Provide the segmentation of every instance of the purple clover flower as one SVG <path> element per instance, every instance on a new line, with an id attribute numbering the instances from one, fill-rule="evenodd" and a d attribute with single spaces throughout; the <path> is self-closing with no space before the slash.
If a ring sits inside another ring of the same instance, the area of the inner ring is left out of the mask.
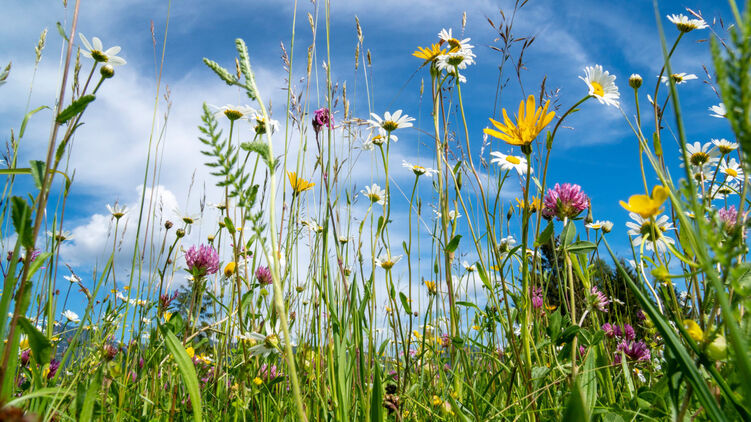
<path id="1" fill-rule="evenodd" d="M 635 340 L 635 332 L 632 326 L 628 324 L 625 324 L 623 328 L 623 336 L 625 340 L 630 341 L 631 341 Z"/>
<path id="2" fill-rule="evenodd" d="M 60 364 L 59 360 L 54 359 L 50 361 L 49 367 L 49 371 L 47 375 L 47 379 L 51 379 L 54 378 L 59 368 Z"/>
<path id="3" fill-rule="evenodd" d="M 620 329 L 617 325 L 613 325 L 609 323 L 604 323 L 601 328 L 604 332 L 606 337 L 610 338 L 614 338 L 616 335 L 616 330 L 620 333 Z"/>
<path id="4" fill-rule="evenodd" d="M 610 302 L 608 298 L 596 287 L 593 286 L 591 289 L 591 295 L 589 300 L 593 307 L 603 312 L 609 312 L 607 307 Z"/>
<path id="5" fill-rule="evenodd" d="M 188 271 L 198 277 L 214 274 L 219 270 L 219 258 L 218 253 L 214 250 L 212 246 L 203 244 L 197 247 L 193 245 L 185 254 L 185 258 Z"/>
<path id="6" fill-rule="evenodd" d="M 566 218 L 574 218 L 589 207 L 589 199 L 584 193 L 579 185 L 566 183 L 561 185 L 556 183 L 553 189 L 549 189 L 544 199 L 543 204 L 542 215 L 549 220 L 556 216 L 560 221 Z"/>
<path id="7" fill-rule="evenodd" d="M 532 291 L 532 295 L 531 299 L 532 303 L 534 309 L 538 309 L 542 307 L 544 303 L 542 295 L 542 289 L 540 288 L 533 288 Z"/>
<path id="8" fill-rule="evenodd" d="M 272 276 L 270 271 L 268 267 L 263 266 L 259 266 L 255 272 L 255 276 L 259 282 L 259 283 L 263 285 L 267 285 L 272 283 Z"/>
<path id="9" fill-rule="evenodd" d="M 333 117 L 329 109 L 324 107 L 314 111 L 314 116 L 312 122 L 313 127 L 316 134 L 320 132 L 324 126 L 328 127 L 331 130 L 333 122 Z"/>
<path id="10" fill-rule="evenodd" d="M 622 353 L 631 361 L 648 361 L 651 357 L 651 353 L 647 346 L 643 341 L 633 342 L 628 342 L 625 340 L 617 345 L 614 360 L 614 364 L 620 364 Z"/>

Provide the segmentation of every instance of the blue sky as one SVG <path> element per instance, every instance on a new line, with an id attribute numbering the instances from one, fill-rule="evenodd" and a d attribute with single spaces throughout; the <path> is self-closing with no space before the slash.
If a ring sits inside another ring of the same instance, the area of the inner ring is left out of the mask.
<path id="1" fill-rule="evenodd" d="M 163 42 L 168 3 L 136 0 L 116 2 L 82 2 L 78 32 L 101 38 L 106 46 L 120 45 L 128 65 L 117 69 L 117 77 L 107 82 L 74 142 L 68 170 L 77 174 L 66 208 L 65 229 L 73 232 L 75 239 L 63 248 L 62 259 L 83 270 L 102 260 L 111 226 L 105 205 L 118 201 L 132 207 L 138 203 L 153 112 L 156 67 L 150 29 L 153 20 L 158 46 Z M 176 206 L 189 213 L 197 213 L 198 199 L 206 185 L 208 202 L 219 201 L 201 158 L 197 137 L 201 103 L 221 104 L 245 102 L 244 96 L 223 84 L 200 61 L 205 56 L 232 68 L 235 37 L 246 39 L 262 93 L 273 104 L 274 118 L 283 119 L 285 74 L 280 57 L 280 41 L 290 50 L 293 2 L 264 0 L 251 2 L 174 2 L 170 14 L 162 89 L 169 85 L 173 105 L 166 128 L 165 147 L 159 183 L 166 217 Z M 365 37 L 364 47 L 372 52 L 373 66 L 369 66 L 373 112 L 401 109 L 418 119 L 419 126 L 430 132 L 429 104 L 419 104 L 419 85 L 428 72 L 418 69 L 420 61 L 410 56 L 417 46 L 428 46 L 443 27 L 460 31 L 462 11 L 468 12 L 464 37 L 471 37 L 478 62 L 464 73 L 469 81 L 463 89 L 473 151 L 478 154 L 486 121 L 492 114 L 500 54 L 489 49 L 497 35 L 485 18 L 499 22 L 498 7 L 510 14 L 512 1 L 437 2 L 425 0 L 407 1 L 384 0 L 377 2 L 333 2 L 331 21 L 331 69 L 336 83 L 347 81 L 356 117 L 369 118 L 362 69 L 355 73 L 353 62 L 356 42 L 355 16 L 359 17 Z M 522 79 L 527 93 L 536 93 L 544 75 L 549 89 L 560 89 L 559 100 L 563 111 L 587 93 L 586 85 L 578 77 L 587 65 L 600 64 L 616 76 L 626 115 L 634 115 L 632 92 L 626 83 L 631 72 L 642 74 L 650 91 L 662 62 L 652 1 L 531 1 L 516 16 L 514 35 L 536 37 L 526 56 Z M 625 225 L 628 214 L 617 202 L 641 191 L 636 141 L 619 112 L 590 99 L 566 124 L 574 129 L 561 130 L 553 150 L 548 181 L 578 183 L 592 199 L 595 219 L 612 220 L 617 224 L 609 239 L 622 252 L 628 250 Z M 14 66 L 7 84 L 0 89 L 0 120 L 5 141 L 23 118 L 32 72 L 35 45 L 42 28 L 49 28 L 48 42 L 30 100 L 31 108 L 54 101 L 61 45 L 54 23 L 60 21 L 68 28 L 72 13 L 57 3 L 10 0 L 0 20 L 0 65 L 12 60 Z M 708 44 L 697 42 L 708 37 L 708 29 L 687 34 L 673 59 L 674 71 L 696 74 L 700 78 L 680 87 L 690 142 L 732 136 L 725 121 L 710 117 L 707 108 L 720 102 L 704 80 L 703 64 L 711 67 Z M 416 130 L 406 130 L 392 150 L 394 181 L 408 190 L 412 179 L 400 166 L 402 159 L 431 166 L 433 153 L 427 138 Z M 731 18 L 726 2 L 706 1 L 662 1 L 659 8 L 669 43 L 677 37 L 677 30 L 663 18 L 668 13 L 685 13 L 685 6 L 701 12 L 708 21 Z M 303 76 L 306 49 L 313 39 L 305 13 L 317 14 L 310 1 L 298 2 L 294 75 Z M 21 162 L 42 158 L 47 136 L 49 114 L 38 114 L 24 141 Z M 523 96 L 510 66 L 505 75 L 511 78 L 500 103 L 514 111 Z M 322 62 L 325 58 L 324 10 L 320 8 L 316 68 L 323 87 Z M 372 179 L 383 185 L 382 178 L 365 168 L 353 173 L 352 182 L 361 188 Z M 664 147 L 674 175 L 678 175 L 676 142 L 667 137 Z M 133 253 L 126 233 L 121 262 Z M 507 153 L 512 149 L 496 140 L 492 148 Z M 203 239 L 210 229 L 198 227 L 194 240 Z M 405 200 L 394 206 L 398 216 L 404 216 Z M 157 128 L 165 111 L 163 101 L 158 114 Z M 646 90 L 639 101 L 646 104 Z M 428 183 L 420 191 L 429 194 Z"/>

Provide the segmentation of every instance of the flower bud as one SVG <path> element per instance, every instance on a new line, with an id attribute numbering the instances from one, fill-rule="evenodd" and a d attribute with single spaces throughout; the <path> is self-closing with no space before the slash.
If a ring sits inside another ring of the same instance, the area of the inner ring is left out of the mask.
<path id="1" fill-rule="evenodd" d="M 173 223 L 171 221 L 167 220 L 164 224 L 164 227 L 168 230 L 172 228 L 173 227 Z"/>
<path id="2" fill-rule="evenodd" d="M 108 79 L 113 77 L 115 73 L 114 67 L 109 64 L 105 64 L 107 65 L 102 66 L 100 70 L 100 74 L 104 79 Z"/>
<path id="3" fill-rule="evenodd" d="M 639 89 L 642 84 L 643 80 L 641 76 L 637 74 L 632 74 L 629 78 L 629 86 L 633 88 L 634 89 Z"/>
<path id="4" fill-rule="evenodd" d="M 707 347 L 706 352 L 709 357 L 715 360 L 723 360 L 727 358 L 727 344 L 725 339 L 723 335 L 718 335 Z"/>
<path id="5" fill-rule="evenodd" d="M 181 228 L 179 229 L 177 229 L 176 234 L 177 238 L 181 238 L 184 237 L 185 233 L 185 230 Z"/>

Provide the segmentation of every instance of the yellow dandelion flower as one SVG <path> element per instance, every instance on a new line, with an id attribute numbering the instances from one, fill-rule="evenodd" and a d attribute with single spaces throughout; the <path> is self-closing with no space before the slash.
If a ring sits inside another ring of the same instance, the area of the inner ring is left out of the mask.
<path id="1" fill-rule="evenodd" d="M 549 101 L 542 107 L 536 107 L 535 99 L 533 95 L 529 95 L 526 102 L 522 100 L 519 106 L 516 124 L 509 119 L 505 107 L 502 111 L 504 119 L 504 123 L 489 119 L 496 129 L 485 128 L 484 133 L 504 141 L 512 145 L 525 146 L 530 144 L 539 134 L 554 118 L 555 112 L 548 112 Z"/>
<path id="2" fill-rule="evenodd" d="M 424 282 L 430 294 L 436 294 L 437 292 L 437 287 L 435 282 L 426 280 L 425 282 Z"/>
<path id="3" fill-rule="evenodd" d="M 191 359 L 195 356 L 195 351 L 193 347 L 191 346 L 190 346 L 186 348 L 186 352 Z"/>
<path id="4" fill-rule="evenodd" d="M 688 332 L 689 335 L 694 341 L 699 342 L 703 341 L 704 337 L 704 333 L 700 327 L 696 322 L 692 320 L 687 319 L 683 321 L 684 326 Z"/>
<path id="5" fill-rule="evenodd" d="M 530 214 L 535 212 L 541 208 L 541 204 L 540 199 L 539 197 L 535 197 L 530 201 L 529 202 L 529 210 Z M 523 199 L 517 198 L 515 198 L 519 210 L 523 210 L 524 208 L 524 203 Z"/>
<path id="6" fill-rule="evenodd" d="M 418 48 L 412 55 L 418 58 L 423 59 L 425 64 L 434 60 L 441 55 L 446 54 L 446 50 L 441 48 L 440 44 L 433 44 L 428 48 L 418 46 Z"/>
<path id="7" fill-rule="evenodd" d="M 230 262 L 225 266 L 224 271 L 225 278 L 226 277 L 230 277 L 235 273 L 236 267 L 236 263 L 234 262 Z"/>
<path id="8" fill-rule="evenodd" d="M 259 377 L 255 377 L 253 380 L 253 383 L 258 386 L 262 385 L 263 384 L 263 380 Z"/>
<path id="9" fill-rule="evenodd" d="M 305 191 L 312 189 L 315 185 L 315 183 L 310 182 L 298 177 L 296 172 L 288 172 L 288 178 L 291 186 L 295 194 L 298 194 Z"/>
<path id="10" fill-rule="evenodd" d="M 633 195 L 629 198 L 628 203 L 620 200 L 620 205 L 627 210 L 635 213 L 646 219 L 653 217 L 662 211 L 662 205 L 668 197 L 668 191 L 665 187 L 658 185 L 653 188 L 651 197 L 647 195 Z"/>

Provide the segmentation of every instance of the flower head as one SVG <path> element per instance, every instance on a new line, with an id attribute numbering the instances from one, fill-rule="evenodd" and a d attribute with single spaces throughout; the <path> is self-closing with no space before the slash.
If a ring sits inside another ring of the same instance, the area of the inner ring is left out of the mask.
<path id="1" fill-rule="evenodd" d="M 544 303 L 542 293 L 542 289 L 538 287 L 537 288 L 533 288 L 532 291 L 531 301 L 534 309 L 538 309 L 542 307 Z"/>
<path id="2" fill-rule="evenodd" d="M 514 170 L 520 175 L 526 174 L 527 170 L 527 161 L 524 157 L 511 155 L 506 155 L 495 151 L 490 153 L 494 158 L 491 159 L 491 163 L 498 164 L 501 168 L 502 171 Z M 533 169 L 530 168 L 530 171 L 533 172 Z"/>
<path id="3" fill-rule="evenodd" d="M 586 224 L 586 227 L 590 229 L 597 230 L 601 230 L 605 233 L 609 233 L 611 231 L 613 227 L 613 223 L 610 221 L 601 221 L 599 220 L 592 223 Z"/>
<path id="4" fill-rule="evenodd" d="M 237 264 L 233 261 L 234 262 L 230 262 L 225 266 L 224 271 L 224 273 L 225 277 L 229 278 L 230 277 L 235 273 Z"/>
<path id="5" fill-rule="evenodd" d="M 637 89 L 642 85 L 643 81 L 642 77 L 638 74 L 631 74 L 629 78 L 629 86 L 633 88 L 633 89 Z"/>
<path id="6" fill-rule="evenodd" d="M 312 122 L 313 127 L 316 134 L 319 133 L 324 126 L 331 129 L 333 125 L 333 117 L 329 109 L 324 107 L 314 111 L 314 116 Z"/>
<path id="7" fill-rule="evenodd" d="M 744 173 L 742 168 L 735 158 L 729 160 L 724 160 L 720 163 L 719 170 L 722 173 L 726 175 L 726 181 L 732 181 L 736 180 L 738 181 L 742 181 L 744 177 Z"/>
<path id="8" fill-rule="evenodd" d="M 423 65 L 433 61 L 440 56 L 446 54 L 447 50 L 441 48 L 440 44 L 435 43 L 430 46 L 426 48 L 419 46 L 415 52 L 411 55 L 424 60 Z"/>
<path id="9" fill-rule="evenodd" d="M 368 122 L 372 128 L 376 129 L 380 128 L 384 130 L 389 134 L 396 129 L 412 127 L 414 125 L 410 122 L 416 120 L 406 114 L 402 115 L 402 110 L 398 110 L 392 114 L 389 111 L 385 112 L 383 118 L 374 113 L 370 113 L 372 118 Z"/>
<path id="10" fill-rule="evenodd" d="M 629 198 L 628 203 L 620 200 L 620 205 L 627 210 L 637 214 L 643 218 L 649 218 L 658 214 L 662 211 L 661 207 L 667 198 L 668 197 L 668 193 L 667 189 L 660 185 L 653 187 L 652 196 L 642 195 L 633 195 Z"/>
<path id="11" fill-rule="evenodd" d="M 675 243 L 674 239 L 666 236 L 664 232 L 674 229 L 673 225 L 668 221 L 669 217 L 664 215 L 656 219 L 646 219 L 633 212 L 628 215 L 635 221 L 625 223 L 629 229 L 628 234 L 635 237 L 632 240 L 632 246 L 637 247 L 644 244 L 648 251 L 656 250 L 661 253 L 667 249 L 667 244 L 671 245 Z"/>
<path id="12" fill-rule="evenodd" d="M 620 95 L 618 89 L 615 83 L 616 75 L 610 75 L 608 71 L 604 71 L 601 65 L 585 66 L 585 76 L 580 78 L 586 83 L 589 89 L 588 94 L 598 99 L 599 103 L 618 107 Z"/>
<path id="13" fill-rule="evenodd" d="M 215 117 L 225 116 L 228 120 L 232 121 L 241 120 L 239 119 L 248 120 L 249 116 L 253 116 L 258 114 L 256 110 L 251 107 L 246 105 L 244 106 L 225 105 L 220 107 L 214 106 L 210 106 L 215 112 Z"/>
<path id="14" fill-rule="evenodd" d="M 87 57 L 91 58 L 97 62 L 105 63 L 114 66 L 127 64 L 125 60 L 117 56 L 121 49 L 118 45 L 105 50 L 101 41 L 98 37 L 93 37 L 91 44 L 86 37 L 81 33 L 79 33 L 79 37 L 85 48 L 82 54 Z"/>
<path id="15" fill-rule="evenodd" d="M 263 285 L 268 285 L 272 283 L 272 275 L 269 268 L 265 266 L 258 266 L 255 272 L 255 276 L 259 283 Z"/>
<path id="16" fill-rule="evenodd" d="M 560 221 L 566 218 L 573 218 L 579 215 L 580 213 L 588 208 L 589 199 L 584 193 L 579 185 L 566 183 L 562 185 L 556 183 L 553 189 L 549 189 L 543 201 L 543 206 L 542 215 L 547 218 L 557 217 Z"/>
<path id="17" fill-rule="evenodd" d="M 625 340 L 617 345 L 614 361 L 616 364 L 620 364 L 622 354 L 626 356 L 626 358 L 632 361 L 647 361 L 650 359 L 651 355 L 650 351 L 646 344 L 642 341 L 636 342 L 628 342 Z"/>
<path id="18" fill-rule="evenodd" d="M 698 78 L 695 74 L 679 73 L 674 73 L 669 76 L 664 75 L 660 78 L 662 82 L 669 86 L 671 78 L 676 85 L 687 83 L 688 80 L 694 80 Z"/>
<path id="19" fill-rule="evenodd" d="M 738 143 L 732 142 L 723 138 L 721 139 L 712 139 L 712 143 L 716 146 L 721 154 L 728 154 L 734 151 L 739 147 Z"/>
<path id="20" fill-rule="evenodd" d="M 618 325 L 614 325 L 610 323 L 606 323 L 602 325 L 602 329 L 604 332 L 606 337 L 610 338 L 619 337 L 622 335 L 621 329 Z"/>
<path id="21" fill-rule="evenodd" d="M 667 15 L 667 19 L 672 23 L 675 24 L 678 30 L 684 33 L 688 33 L 696 29 L 702 29 L 707 28 L 706 22 L 702 19 L 690 19 L 686 16 L 682 14 L 673 14 Z"/>
<path id="22" fill-rule="evenodd" d="M 732 205 L 726 208 L 722 208 L 717 211 L 717 214 L 721 222 L 726 229 L 727 230 L 731 230 L 737 225 L 738 213 L 736 206 Z"/>
<path id="23" fill-rule="evenodd" d="M 403 255 L 391 256 L 389 252 L 375 259 L 375 265 L 379 266 L 386 270 L 390 270 L 395 264 L 399 262 Z"/>
<path id="24" fill-rule="evenodd" d="M 526 101 L 521 101 L 519 107 L 515 123 L 509 119 L 505 107 L 502 111 L 504 119 L 504 123 L 489 119 L 496 129 L 485 128 L 484 133 L 504 141 L 512 145 L 525 146 L 530 144 L 539 134 L 554 118 L 555 112 L 548 112 L 549 100 L 546 103 L 544 107 L 536 107 L 535 99 L 533 95 L 529 95 Z"/>
<path id="25" fill-rule="evenodd" d="M 71 322 L 76 323 L 80 322 L 80 319 L 78 315 L 74 312 L 70 310 L 65 310 L 62 314 L 62 315 L 67 321 Z"/>
<path id="26" fill-rule="evenodd" d="M 47 372 L 47 379 L 51 379 L 54 378 L 60 366 L 60 361 L 53 359 L 52 361 L 51 359 L 49 366 L 45 372 Z"/>
<path id="27" fill-rule="evenodd" d="M 689 163 L 693 166 L 699 167 L 706 166 L 710 166 L 714 164 L 719 160 L 718 151 L 714 149 L 713 144 L 708 142 L 703 144 L 698 141 L 692 144 L 686 144 L 686 153 L 689 158 Z M 681 158 L 681 167 L 684 166 L 682 155 Z"/>
<path id="28" fill-rule="evenodd" d="M 381 205 L 385 205 L 386 199 L 386 190 L 382 189 L 375 183 L 370 186 L 366 186 L 365 190 L 362 190 L 361 193 L 367 197 L 372 203 L 377 203 Z"/>
<path id="29" fill-rule="evenodd" d="M 590 291 L 589 302 L 591 306 L 595 309 L 597 309 L 602 312 L 608 312 L 607 306 L 611 302 L 604 293 L 600 291 L 597 287 L 593 286 Z"/>
<path id="30" fill-rule="evenodd" d="M 720 104 L 714 105 L 709 107 L 710 112 L 711 110 L 710 116 L 718 118 L 726 118 L 727 112 L 726 107 L 723 102 L 718 103 Z"/>
<path id="31" fill-rule="evenodd" d="M 128 211 L 127 207 L 121 206 L 116 202 L 113 207 L 112 205 L 107 204 L 107 208 L 110 213 L 112 217 L 118 220 L 124 216 Z"/>
<path id="32" fill-rule="evenodd" d="M 305 180 L 297 176 L 296 172 L 288 172 L 288 178 L 294 194 L 298 194 L 306 191 L 312 189 L 315 185 L 315 183 Z"/>
<path id="33" fill-rule="evenodd" d="M 404 160 L 403 159 L 402 166 L 412 171 L 416 176 L 426 175 L 430 177 L 431 176 L 438 173 L 437 170 L 416 165 L 411 164 Z"/>
<path id="34" fill-rule="evenodd" d="M 185 254 L 185 259 L 188 271 L 198 277 L 214 274 L 219 270 L 219 256 L 212 246 L 203 244 L 197 247 L 194 244 Z"/>

